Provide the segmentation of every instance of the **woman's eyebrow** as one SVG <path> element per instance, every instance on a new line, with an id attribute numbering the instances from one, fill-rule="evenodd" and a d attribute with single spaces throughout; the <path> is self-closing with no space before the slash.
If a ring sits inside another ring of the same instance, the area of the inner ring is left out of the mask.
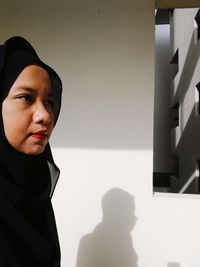
<path id="1" fill-rule="evenodd" d="M 24 86 L 20 86 L 20 87 L 16 89 L 30 92 L 35 92 L 36 90 L 31 87 Z"/>
<path id="2" fill-rule="evenodd" d="M 20 90 L 31 93 L 35 93 L 38 91 L 32 87 L 24 86 L 22 86 L 17 89 Z M 55 96 L 51 90 L 47 95 L 50 97 L 54 97 Z"/>

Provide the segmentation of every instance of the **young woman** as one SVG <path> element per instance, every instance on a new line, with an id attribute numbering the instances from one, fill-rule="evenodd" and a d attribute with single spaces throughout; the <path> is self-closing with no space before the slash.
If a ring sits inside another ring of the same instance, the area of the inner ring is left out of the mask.
<path id="1" fill-rule="evenodd" d="M 50 148 L 48 141 L 60 113 L 62 85 L 59 77 L 54 70 L 40 60 L 32 46 L 23 37 L 12 37 L 0 46 L 0 101 L 1 105 L 0 120 L 0 267 L 60 267 L 60 251 L 55 221 L 51 201 L 51 197 L 59 175 L 59 170 L 53 160 Z"/>

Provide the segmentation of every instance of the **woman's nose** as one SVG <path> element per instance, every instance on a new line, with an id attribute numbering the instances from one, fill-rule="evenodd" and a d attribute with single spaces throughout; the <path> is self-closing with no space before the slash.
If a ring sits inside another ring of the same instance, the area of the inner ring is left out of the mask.
<path id="1" fill-rule="evenodd" d="M 49 111 L 44 104 L 38 104 L 35 108 L 33 115 L 33 121 L 36 123 L 42 123 L 46 124 L 47 123 L 51 123 L 52 120 L 52 116 Z"/>

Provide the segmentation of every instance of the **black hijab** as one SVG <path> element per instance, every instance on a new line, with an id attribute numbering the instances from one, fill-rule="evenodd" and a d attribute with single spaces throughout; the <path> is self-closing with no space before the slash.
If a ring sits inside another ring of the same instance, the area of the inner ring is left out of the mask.
<path id="1" fill-rule="evenodd" d="M 55 187 L 60 171 L 54 162 L 49 144 L 47 145 L 42 153 L 38 155 L 27 155 L 19 152 L 10 145 L 5 135 L 3 126 L 2 113 L 0 111 L 0 267 L 60 267 L 60 251 L 55 221 L 51 201 L 51 197 Z M 8 94 L 12 85 L 18 76 L 25 67 L 34 64 L 43 67 L 49 74 L 51 80 L 53 93 L 55 98 L 54 113 L 55 123 L 60 113 L 62 85 L 59 77 L 54 70 L 40 60 L 32 46 L 23 37 L 12 37 L 0 46 L 0 106 L 2 111 L 2 103 Z"/>

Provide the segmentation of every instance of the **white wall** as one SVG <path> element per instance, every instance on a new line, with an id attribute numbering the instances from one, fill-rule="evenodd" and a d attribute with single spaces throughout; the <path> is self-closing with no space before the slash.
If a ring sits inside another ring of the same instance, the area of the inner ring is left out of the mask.
<path id="1" fill-rule="evenodd" d="M 152 196 L 153 146 L 154 53 L 154 1 L 138 0 L 64 1 L 7 1 L 1 3 L 0 14 L 1 32 L 0 39 L 2 43 L 9 35 L 18 34 L 27 37 L 36 48 L 41 57 L 58 70 L 63 80 L 64 92 L 62 114 L 52 141 L 55 159 L 61 169 L 62 173 L 53 199 L 62 249 L 62 266 L 75 267 L 80 238 L 87 235 L 82 241 L 79 257 L 79 267 L 85 267 L 84 261 L 89 254 L 97 267 L 102 267 L 101 254 L 105 251 L 99 247 L 105 239 L 109 242 L 106 258 L 116 267 L 129 266 L 150 267 L 173 266 L 173 262 L 180 263 L 180 267 L 200 267 L 198 234 L 200 219 L 199 213 L 200 199 L 187 197 L 177 198 L 171 195 Z M 120 187 L 121 191 L 114 190 L 109 193 L 111 198 L 105 205 L 109 209 L 113 228 L 105 218 L 106 208 L 102 220 L 101 202 L 103 197 L 111 188 Z M 90 255 L 90 247 L 95 248 L 95 258 Z M 118 210 L 112 205 L 116 197 Z M 130 207 L 131 199 L 135 201 L 135 206 Z M 113 261 L 117 259 L 122 259 L 122 263 Z M 119 219 L 113 221 L 114 215 Z M 127 258 L 127 250 L 131 256 Z M 129 263 L 123 262 L 125 257 Z M 109 267 L 105 262 L 103 266 Z M 123 210 L 129 210 L 127 214 Z M 92 231 L 100 223 L 99 227 Z"/>

